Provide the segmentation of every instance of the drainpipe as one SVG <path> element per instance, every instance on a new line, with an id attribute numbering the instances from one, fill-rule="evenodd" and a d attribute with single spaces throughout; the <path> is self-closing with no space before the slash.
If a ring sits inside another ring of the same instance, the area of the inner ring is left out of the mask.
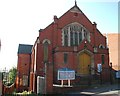
<path id="1" fill-rule="evenodd" d="M 96 33 L 97 26 L 96 22 L 93 22 L 93 26 L 94 38 L 94 46 L 96 46 L 96 40 L 95 42 L 96 38 L 95 39 L 96 35 L 95 37 Z"/>
<path id="2" fill-rule="evenodd" d="M 53 48 L 52 51 L 52 62 L 53 66 L 52 64 L 53 68 L 53 82 L 54 80 L 54 60 L 55 48 Z"/>
<path id="3" fill-rule="evenodd" d="M 45 94 L 47 94 L 46 89 L 46 84 L 47 86 L 46 81 L 46 79 L 47 75 L 46 77 L 47 73 L 46 75 L 47 71 L 46 69 L 47 67 L 47 62 L 45 62 Z"/>

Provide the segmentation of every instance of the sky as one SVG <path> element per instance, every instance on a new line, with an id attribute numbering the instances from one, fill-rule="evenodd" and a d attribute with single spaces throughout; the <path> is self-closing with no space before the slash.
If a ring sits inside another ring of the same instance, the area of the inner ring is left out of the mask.
<path id="1" fill-rule="evenodd" d="M 43 29 L 48 26 L 52 21 L 53 23 L 53 16 L 56 15 L 57 15 L 58 18 L 64 14 L 66 12 L 72 7 L 73 7 L 75 3 L 74 2 L 75 0 L 0 0 L 0 38 L 1 42 L 0 61 L 0 70 L 2 70 L 6 68 L 8 70 L 13 67 L 16 67 L 17 65 L 17 57 L 18 45 L 21 44 L 29 44 L 33 45 L 37 37 L 39 32 L 38 31 L 39 29 Z M 120 0 L 76 0 L 77 2 L 78 7 L 81 9 L 84 14 L 88 17 L 91 22 L 95 22 L 97 23 L 97 27 L 100 31 L 102 33 L 117 33 L 118 31 L 118 1 Z"/>

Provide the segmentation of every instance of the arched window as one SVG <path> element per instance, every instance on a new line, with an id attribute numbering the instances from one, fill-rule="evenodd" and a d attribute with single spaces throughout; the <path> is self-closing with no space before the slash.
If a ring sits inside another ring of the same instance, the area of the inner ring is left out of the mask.
<path id="1" fill-rule="evenodd" d="M 101 61 L 103 65 L 105 62 L 105 55 L 101 55 Z"/>
<path id="2" fill-rule="evenodd" d="M 100 49 L 104 49 L 106 47 L 104 45 L 100 44 L 99 47 Z"/>
<path id="3" fill-rule="evenodd" d="M 48 39 L 44 39 L 42 43 L 43 45 L 43 50 L 44 58 L 43 56 L 44 63 L 48 62 L 48 53 L 49 55 L 48 48 L 50 43 L 51 45 L 51 41 Z"/>
<path id="4" fill-rule="evenodd" d="M 47 62 L 48 60 L 48 43 L 49 42 L 45 41 L 43 47 L 44 45 L 44 62 Z"/>
<path id="5" fill-rule="evenodd" d="M 90 32 L 84 27 L 80 24 L 76 22 L 69 24 L 62 29 L 62 33 L 63 31 L 62 36 L 62 45 L 65 46 L 78 46 L 83 39 L 85 39 L 89 41 L 90 43 Z"/>

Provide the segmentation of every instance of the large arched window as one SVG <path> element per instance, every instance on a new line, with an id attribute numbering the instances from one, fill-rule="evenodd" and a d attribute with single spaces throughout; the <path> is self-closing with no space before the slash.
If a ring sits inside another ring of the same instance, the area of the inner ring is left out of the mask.
<path id="1" fill-rule="evenodd" d="M 43 41 L 43 46 L 44 50 L 43 48 L 44 54 L 44 62 L 47 62 L 48 60 L 48 46 L 51 42 L 49 41 L 51 40 L 45 39 Z"/>
<path id="2" fill-rule="evenodd" d="M 74 23 L 69 24 L 62 29 L 62 45 L 65 46 L 78 46 L 82 41 L 83 40 L 85 39 L 89 41 L 90 43 L 90 32 L 84 27 L 80 24 L 76 22 Z"/>

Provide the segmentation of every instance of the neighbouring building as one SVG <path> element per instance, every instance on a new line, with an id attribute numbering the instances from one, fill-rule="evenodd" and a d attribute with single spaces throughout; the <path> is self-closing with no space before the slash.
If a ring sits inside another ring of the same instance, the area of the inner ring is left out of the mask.
<path id="1" fill-rule="evenodd" d="M 60 85 L 62 81 L 57 78 L 65 78 L 64 74 L 59 75 L 64 77 L 59 77 L 58 75 L 58 71 L 62 70 L 63 71 L 67 70 L 68 71 L 73 70 L 74 73 L 75 71 L 75 76 L 74 80 L 71 80 L 71 85 L 79 85 L 82 80 L 81 78 L 90 77 L 88 76 L 96 77 L 99 72 L 101 72 L 103 81 L 108 81 L 109 79 L 109 50 L 107 46 L 106 39 L 106 37 L 102 35 L 102 34 L 97 27 L 97 25 L 94 21 L 93 24 L 87 17 L 80 9 L 75 2 L 75 5 L 60 17 L 54 16 L 54 21 L 44 29 L 40 29 L 39 31 L 39 35 L 33 45 L 24 45 L 20 44 L 18 50 L 18 65 L 17 69 L 18 71 L 16 83 L 18 91 L 23 90 L 31 90 L 34 92 L 38 92 L 39 89 L 43 91 L 45 92 L 43 93 L 52 93 L 56 90 L 53 84 Z M 64 80 L 64 84 L 67 84 L 67 80 Z M 71 73 L 67 75 L 71 76 Z M 102 70 L 98 68 L 100 68 L 101 66 Z M 98 80 L 101 78 L 97 78 Z"/>
<path id="2" fill-rule="evenodd" d="M 120 42 L 119 44 L 120 38 L 120 34 L 118 33 L 108 33 L 110 34 L 106 34 L 106 36 L 108 40 L 108 44 L 110 57 L 110 61 L 112 64 L 113 69 L 117 71 L 120 70 L 120 64 L 119 66 L 120 61 L 120 57 L 119 56 L 120 52 L 119 50 Z"/>
<path id="3" fill-rule="evenodd" d="M 115 70 L 115 72 L 117 72 L 115 75 L 118 73 L 117 77 L 115 76 L 116 78 L 120 78 L 120 56 L 119 55 L 120 54 L 120 47 L 119 46 L 120 46 L 119 40 L 120 41 L 120 33 L 109 33 L 109 34 L 106 34 L 106 36 L 108 40 L 109 52 L 110 55 L 109 55 L 110 61 L 112 63 L 112 68 L 113 68 L 113 70 Z M 118 72 L 119 72 L 119 73 Z"/>
<path id="4" fill-rule="evenodd" d="M 28 90 L 29 79 L 30 75 L 29 77 L 30 70 L 31 60 L 31 53 L 32 45 L 19 44 L 18 53 L 18 59 L 17 70 L 16 85 L 17 90 L 21 91 L 26 90 Z"/>

